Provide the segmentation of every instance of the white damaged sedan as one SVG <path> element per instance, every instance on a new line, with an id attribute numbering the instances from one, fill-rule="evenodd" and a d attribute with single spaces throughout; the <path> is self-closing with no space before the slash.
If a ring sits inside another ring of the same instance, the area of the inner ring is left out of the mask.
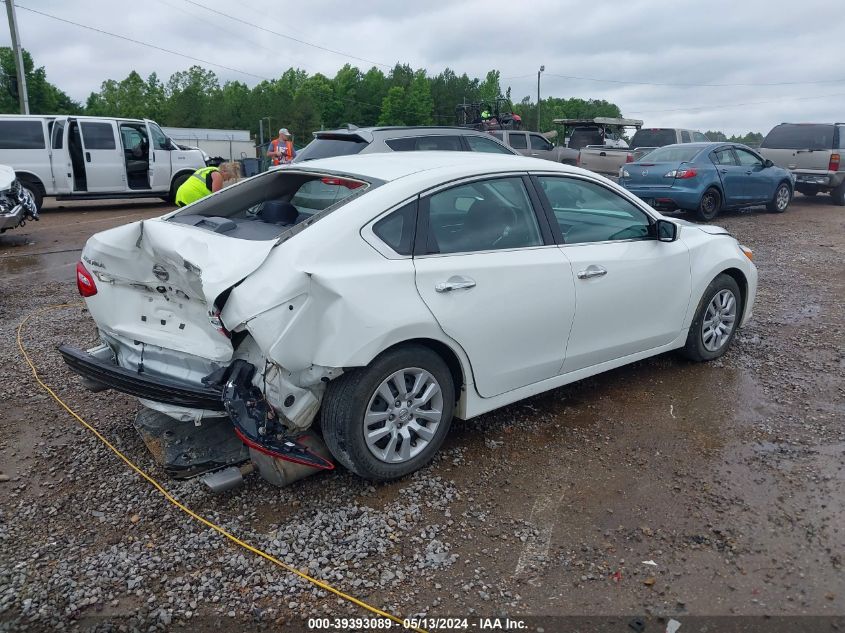
<path id="1" fill-rule="evenodd" d="M 758 278 L 750 253 L 723 229 L 666 218 L 617 185 L 581 169 L 528 158 L 455 152 L 411 152 L 340 157 L 304 163 L 258 175 L 170 214 L 98 233 L 89 239 L 77 268 L 77 282 L 103 343 L 88 352 L 62 345 L 62 356 L 93 390 L 113 389 L 137 396 L 145 406 L 142 433 L 157 435 L 148 445 L 161 448 L 162 437 L 182 437 L 171 461 L 155 455 L 173 470 L 191 474 L 252 461 L 266 478 L 280 485 L 338 462 L 363 477 L 387 481 L 425 466 L 441 445 L 454 418 L 467 419 L 527 397 L 650 356 L 677 349 L 696 362 L 724 355 L 737 331 L 751 316 Z"/>

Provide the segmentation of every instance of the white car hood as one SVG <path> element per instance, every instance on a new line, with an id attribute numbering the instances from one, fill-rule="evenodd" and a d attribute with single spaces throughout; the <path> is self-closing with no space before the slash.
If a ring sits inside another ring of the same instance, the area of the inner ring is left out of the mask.
<path id="1" fill-rule="evenodd" d="M 0 165 L 0 191 L 4 190 L 9 189 L 16 178 L 15 171 L 11 167 L 4 165 Z"/>
<path id="2" fill-rule="evenodd" d="M 671 221 L 672 221 L 679 225 L 698 229 L 705 233 L 712 235 L 730 235 L 729 231 L 723 227 L 712 225 L 697 224 L 686 220 L 672 218 Z"/>

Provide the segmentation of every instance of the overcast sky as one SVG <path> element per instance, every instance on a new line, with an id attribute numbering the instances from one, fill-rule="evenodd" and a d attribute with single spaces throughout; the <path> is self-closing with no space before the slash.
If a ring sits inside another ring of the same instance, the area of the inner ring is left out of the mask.
<path id="1" fill-rule="evenodd" d="M 702 130 L 719 129 L 727 133 L 764 132 L 781 121 L 845 121 L 845 71 L 841 64 L 843 21 L 830 0 L 803 0 L 787 12 L 769 0 L 650 1 L 470 0 L 446 2 L 379 0 L 290 2 L 286 0 L 201 0 L 201 5 L 284 34 L 347 54 L 340 55 L 303 44 L 212 13 L 184 0 L 74 0 L 16 0 L 19 5 L 227 66 L 241 72 L 210 66 L 222 80 L 237 79 L 253 86 L 261 77 L 274 78 L 291 65 L 332 76 L 347 61 L 365 70 L 377 62 L 386 72 L 397 60 L 435 74 L 447 67 L 481 77 L 492 67 L 501 71 L 503 89 L 511 85 L 514 101 L 536 93 L 538 67 L 546 65 L 541 85 L 542 96 L 601 98 L 617 103 L 625 116 L 643 119 L 647 126 L 685 127 Z M 49 80 L 82 102 L 105 78 L 122 79 L 133 69 L 145 77 L 153 71 L 164 79 L 196 62 L 90 31 L 17 8 L 22 43 L 46 69 Z M 0 46 L 10 42 L 4 19 L 0 28 Z M 647 85 L 643 84 L 756 84 L 719 86 Z M 562 76 L 642 83 L 618 83 L 566 78 Z"/>

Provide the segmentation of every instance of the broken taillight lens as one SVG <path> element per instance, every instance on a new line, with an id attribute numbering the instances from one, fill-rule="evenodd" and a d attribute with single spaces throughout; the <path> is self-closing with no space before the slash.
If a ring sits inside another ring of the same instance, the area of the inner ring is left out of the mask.
<path id="1" fill-rule="evenodd" d="M 81 296 L 85 298 L 93 296 L 97 294 L 97 288 L 93 277 L 81 261 L 76 264 L 76 280 L 78 290 Z"/>
<path id="2" fill-rule="evenodd" d="M 231 334 L 225 327 L 220 317 L 221 313 L 219 309 L 215 309 L 213 312 L 209 312 L 209 319 L 211 323 L 217 330 L 219 332 L 228 338 L 231 338 Z"/>

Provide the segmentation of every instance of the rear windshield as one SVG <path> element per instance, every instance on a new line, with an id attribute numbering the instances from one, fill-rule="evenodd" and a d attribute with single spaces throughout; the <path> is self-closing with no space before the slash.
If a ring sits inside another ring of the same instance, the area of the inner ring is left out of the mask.
<path id="1" fill-rule="evenodd" d="M 251 240 L 272 240 L 295 227 L 303 229 L 374 186 L 374 182 L 343 176 L 297 172 L 289 167 L 264 173 L 225 189 L 214 195 L 203 198 L 177 212 L 169 221 L 190 225 L 232 237 Z"/>
<path id="2" fill-rule="evenodd" d="M 581 149 L 589 145 L 602 145 L 604 141 L 600 128 L 591 127 L 589 128 L 575 128 L 571 133 L 568 147 L 574 149 Z"/>
<path id="3" fill-rule="evenodd" d="M 630 145 L 632 149 L 639 147 L 661 147 L 667 145 L 673 144 L 677 142 L 675 129 L 642 129 L 637 131 L 634 135 Z"/>
<path id="4" fill-rule="evenodd" d="M 701 152 L 701 147 L 694 147 L 673 145 L 660 148 L 647 153 L 643 159 L 649 162 L 687 162 L 692 160 L 697 154 Z"/>
<path id="5" fill-rule="evenodd" d="M 834 148 L 834 137 L 835 129 L 834 125 L 816 124 L 782 124 L 773 128 L 761 143 L 761 148 L 784 149 L 800 149 L 829 150 Z"/>
<path id="6" fill-rule="evenodd" d="M 339 156 L 352 155 L 358 153 L 366 147 L 368 142 L 356 136 L 340 135 L 342 136 L 321 136 L 315 139 L 304 148 L 298 152 L 296 157 L 293 162 L 297 163 L 306 161 Z"/>

